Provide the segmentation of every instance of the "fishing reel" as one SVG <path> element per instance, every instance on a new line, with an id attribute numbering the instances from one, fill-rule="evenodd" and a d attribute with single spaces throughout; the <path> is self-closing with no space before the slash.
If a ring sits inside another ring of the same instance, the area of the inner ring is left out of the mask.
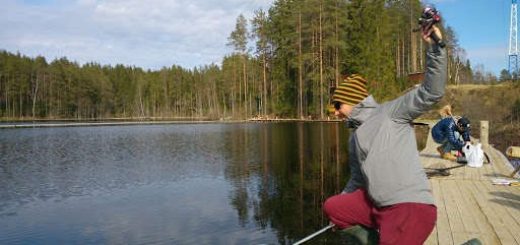
<path id="1" fill-rule="evenodd" d="M 420 18 L 418 19 L 418 23 L 420 26 L 419 28 L 412 30 L 416 32 L 417 32 L 422 30 L 431 28 L 434 25 L 440 22 L 441 18 L 440 14 L 435 8 L 431 7 L 425 7 L 423 11 Z M 445 48 L 445 43 L 437 36 L 435 32 L 432 32 L 430 36 L 441 48 Z"/>
<path id="2" fill-rule="evenodd" d="M 431 7 L 426 7 L 423 11 L 422 15 L 421 16 L 418 20 L 419 25 L 421 25 L 421 27 L 428 27 L 435 24 L 439 23 L 441 21 L 441 17 L 439 13 L 435 8 Z"/>

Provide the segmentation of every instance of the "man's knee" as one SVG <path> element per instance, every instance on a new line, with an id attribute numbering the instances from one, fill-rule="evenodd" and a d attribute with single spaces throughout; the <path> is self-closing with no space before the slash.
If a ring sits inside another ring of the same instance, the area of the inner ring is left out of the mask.
<path id="1" fill-rule="evenodd" d="M 337 195 L 335 196 L 330 197 L 324 202 L 323 206 L 323 210 L 329 217 L 330 215 L 330 214 L 334 213 L 334 209 L 335 211 L 337 204 L 338 206 L 338 200 Z"/>

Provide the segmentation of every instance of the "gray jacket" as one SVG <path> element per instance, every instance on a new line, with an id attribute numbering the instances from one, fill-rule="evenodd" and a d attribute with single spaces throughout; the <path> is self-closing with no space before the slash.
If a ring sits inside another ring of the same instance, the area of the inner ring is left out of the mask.
<path id="1" fill-rule="evenodd" d="M 416 143 L 416 139 L 412 121 L 428 110 L 443 97 L 447 78 L 447 65 L 446 50 L 437 48 L 437 45 L 432 45 L 427 52 L 427 58 L 425 78 L 422 84 L 398 98 L 380 105 L 370 96 L 354 107 L 346 123 L 354 128 L 349 139 L 349 163 L 351 170 L 351 178 L 344 191 L 351 192 L 361 187 L 367 189 L 370 196 L 375 205 L 380 207 L 407 202 L 433 204 L 433 198 L 426 175 L 420 161 Z"/>

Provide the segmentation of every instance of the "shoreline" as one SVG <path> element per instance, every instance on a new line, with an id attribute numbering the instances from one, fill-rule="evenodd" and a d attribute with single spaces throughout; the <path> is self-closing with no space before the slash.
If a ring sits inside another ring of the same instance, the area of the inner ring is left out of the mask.
<path id="1" fill-rule="evenodd" d="M 285 118 L 284 119 L 276 118 L 271 119 L 267 118 L 234 119 L 223 119 L 193 118 L 139 118 L 108 118 L 106 119 L 48 119 L 26 120 L 8 120 L 0 121 L 0 129 L 29 128 L 40 128 L 63 127 L 76 127 L 111 126 L 151 125 L 184 124 L 206 124 L 251 123 L 283 123 L 292 122 L 313 123 L 317 122 L 328 123 L 340 123 L 344 120 L 336 119 L 307 119 Z M 429 125 L 427 124 L 433 120 L 427 119 L 419 119 L 414 121 L 414 125 L 419 126 Z"/>
<path id="2" fill-rule="evenodd" d="M 248 121 L 253 122 L 293 122 L 340 122 L 344 120 L 332 117 L 328 117 L 323 119 L 297 118 L 260 118 L 254 117 L 246 119 L 232 119 L 231 117 L 216 119 L 201 117 L 129 117 L 127 118 L 86 118 L 82 119 L 70 118 L 59 118 L 37 119 L 12 119 L 0 118 L 0 125 L 5 124 L 39 123 L 43 123 L 48 122 L 52 123 L 61 122 L 94 123 L 99 122 L 229 122 L 227 121 L 236 122 L 244 122 Z M 438 119 L 419 118 L 413 121 L 415 123 L 426 124 Z"/>
<path id="3" fill-rule="evenodd" d="M 337 123 L 342 121 L 340 120 L 320 120 L 298 119 L 264 119 L 220 120 L 198 119 L 166 120 L 167 119 L 157 120 L 150 119 L 144 120 L 139 120 L 126 118 L 124 119 L 101 119 L 87 120 L 65 119 L 24 120 L 12 121 L 0 121 L 0 129 L 31 128 L 71 127 L 83 127 L 106 126 L 121 126 L 144 125 L 157 125 L 180 124 L 220 124 L 243 123 L 272 123 L 295 122 L 322 122 Z"/>

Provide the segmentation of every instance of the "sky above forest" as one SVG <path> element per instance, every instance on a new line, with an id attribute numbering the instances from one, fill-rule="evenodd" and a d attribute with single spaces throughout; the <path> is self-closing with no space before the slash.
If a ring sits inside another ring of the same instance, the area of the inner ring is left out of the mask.
<path id="1" fill-rule="evenodd" d="M 50 61 L 56 58 L 64 57 L 82 64 L 93 61 L 102 64 L 122 64 L 150 69 L 158 69 L 175 65 L 190 68 L 211 64 L 220 64 L 224 56 L 232 52 L 232 48 L 227 46 L 229 34 L 234 30 L 237 16 L 242 13 L 249 20 L 253 15 L 254 11 L 261 8 L 267 10 L 274 0 L 96 0 L 0 0 L 3 12 L 0 16 L 0 50 L 16 52 L 33 57 L 41 55 Z M 507 68 L 511 0 L 428 0 L 423 3 L 432 4 L 440 10 L 446 24 L 452 27 L 457 35 L 460 46 L 464 48 L 474 68 L 478 65 L 485 70 L 498 75 L 501 69 Z"/>

